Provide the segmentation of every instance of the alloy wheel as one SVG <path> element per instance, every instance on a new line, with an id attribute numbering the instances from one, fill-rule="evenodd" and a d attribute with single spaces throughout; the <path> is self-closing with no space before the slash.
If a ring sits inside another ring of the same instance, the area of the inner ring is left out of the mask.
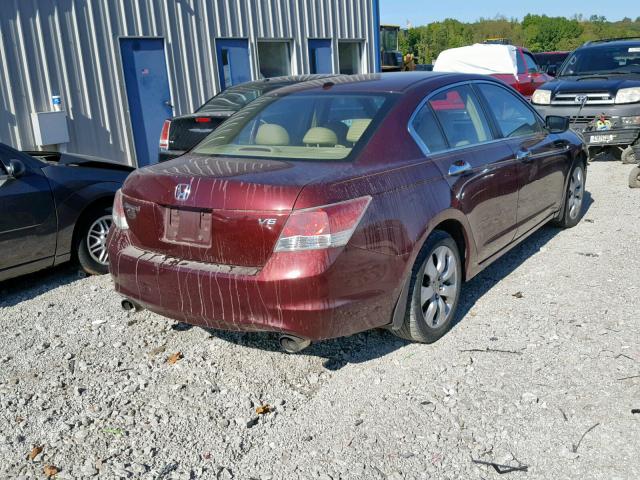
<path id="1" fill-rule="evenodd" d="M 570 181 L 568 205 L 570 218 L 575 219 L 580 213 L 583 199 L 584 177 L 583 169 L 580 167 L 576 167 L 573 171 Z"/>
<path id="2" fill-rule="evenodd" d="M 86 240 L 89 253 L 93 260 L 102 265 L 108 265 L 108 252 L 106 242 L 108 232 L 112 222 L 112 217 L 109 215 L 105 215 L 95 220 L 91 225 L 88 231 Z"/>
<path id="3" fill-rule="evenodd" d="M 430 328 L 438 328 L 447 322 L 451 314 L 456 300 L 459 283 L 457 271 L 456 258 L 452 250 L 446 246 L 438 246 L 427 259 L 425 264 L 420 295 L 420 302 L 424 319 Z"/>

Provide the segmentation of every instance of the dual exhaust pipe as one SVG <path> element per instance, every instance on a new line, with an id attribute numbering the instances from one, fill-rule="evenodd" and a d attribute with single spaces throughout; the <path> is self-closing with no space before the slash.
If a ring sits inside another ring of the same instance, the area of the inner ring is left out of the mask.
<path id="1" fill-rule="evenodd" d="M 279 338 L 279 345 L 285 352 L 291 354 L 298 353 L 310 346 L 311 342 L 309 339 L 306 339 L 289 334 L 282 334 Z M 136 302 L 128 298 L 124 298 L 121 302 L 121 307 L 128 312 L 138 312 L 144 310 L 142 306 Z"/>

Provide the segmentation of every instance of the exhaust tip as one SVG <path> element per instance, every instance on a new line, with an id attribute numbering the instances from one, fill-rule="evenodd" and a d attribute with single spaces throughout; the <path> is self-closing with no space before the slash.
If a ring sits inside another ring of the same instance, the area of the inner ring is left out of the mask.
<path id="1" fill-rule="evenodd" d="M 291 335 L 286 334 L 279 337 L 279 343 L 281 348 L 287 353 L 297 353 L 305 349 L 310 346 L 311 342 L 310 340 Z"/>
<path id="2" fill-rule="evenodd" d="M 121 302 L 121 307 L 126 311 L 135 311 L 135 312 L 143 310 L 144 309 L 140 305 L 133 301 L 129 299 L 123 299 Z"/>

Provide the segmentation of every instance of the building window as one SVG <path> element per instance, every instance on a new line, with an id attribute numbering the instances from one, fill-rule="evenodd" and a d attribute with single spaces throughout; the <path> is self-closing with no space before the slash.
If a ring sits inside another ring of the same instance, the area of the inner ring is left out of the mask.
<path id="1" fill-rule="evenodd" d="M 291 60 L 290 43 L 285 41 L 263 41 L 258 43 L 258 48 L 259 68 L 261 76 L 265 78 L 290 75 L 291 67 Z"/>
<path id="2" fill-rule="evenodd" d="M 358 74 L 361 70 L 361 42 L 341 41 L 339 44 L 339 58 L 340 74 Z"/>
<path id="3" fill-rule="evenodd" d="M 310 72 L 312 74 L 325 74 L 333 72 L 332 47 L 332 41 L 328 39 L 308 39 L 309 60 Z"/>

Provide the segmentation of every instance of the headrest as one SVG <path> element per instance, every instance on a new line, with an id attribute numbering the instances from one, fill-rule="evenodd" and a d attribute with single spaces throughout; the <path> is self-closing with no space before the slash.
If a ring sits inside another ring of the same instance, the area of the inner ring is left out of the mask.
<path id="1" fill-rule="evenodd" d="M 281 126 L 276 124 L 262 124 L 258 129 L 255 141 L 256 145 L 275 146 L 288 146 L 290 141 L 288 132 Z"/>
<path id="2" fill-rule="evenodd" d="M 321 127 L 313 127 L 307 131 L 303 139 L 303 143 L 307 145 L 331 146 L 335 146 L 338 142 L 336 133 L 332 130 L 327 128 Z"/>
<path id="3" fill-rule="evenodd" d="M 371 122 L 371 119 L 353 119 L 351 126 L 348 131 L 347 136 L 347 141 L 352 143 L 356 143 L 361 137 Z"/>

